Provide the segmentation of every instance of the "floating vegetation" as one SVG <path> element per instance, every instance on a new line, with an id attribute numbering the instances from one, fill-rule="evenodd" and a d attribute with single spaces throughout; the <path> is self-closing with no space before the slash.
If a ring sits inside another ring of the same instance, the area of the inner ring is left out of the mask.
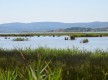
<path id="1" fill-rule="evenodd" d="M 28 41 L 28 38 L 24 38 L 18 37 L 19 38 L 14 38 L 13 41 Z"/>
<path id="2" fill-rule="evenodd" d="M 88 39 L 84 39 L 79 42 L 81 43 L 88 43 L 90 41 Z"/>

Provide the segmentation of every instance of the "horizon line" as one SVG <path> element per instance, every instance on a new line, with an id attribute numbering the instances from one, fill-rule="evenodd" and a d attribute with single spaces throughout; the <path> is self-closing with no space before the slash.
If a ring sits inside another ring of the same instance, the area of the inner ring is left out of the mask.
<path id="1" fill-rule="evenodd" d="M 34 22 L 8 22 L 0 23 L 0 25 L 3 24 L 4 24 L 17 23 L 29 24 L 30 23 L 87 23 L 100 22 L 108 22 L 108 21 L 89 21 L 85 22 L 87 21 L 83 22 L 61 22 L 57 21 L 59 22 L 55 21 L 38 21 L 40 22 L 36 21 L 37 22 L 32 21 Z"/>

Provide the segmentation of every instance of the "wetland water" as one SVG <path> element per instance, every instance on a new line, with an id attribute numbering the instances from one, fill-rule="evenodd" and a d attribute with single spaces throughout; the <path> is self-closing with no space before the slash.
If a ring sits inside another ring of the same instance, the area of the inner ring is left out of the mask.
<path id="1" fill-rule="evenodd" d="M 64 49 L 68 48 L 72 48 L 74 47 L 80 49 L 84 49 L 92 51 L 92 50 L 101 49 L 107 51 L 108 51 L 108 37 L 79 37 L 74 40 L 65 40 L 65 36 L 58 37 L 54 36 L 56 37 L 48 36 L 43 37 L 45 36 L 41 36 L 39 37 L 36 36 L 32 37 L 26 37 L 30 40 L 26 41 L 13 41 L 14 38 L 17 38 L 15 37 L 6 37 L 10 39 L 5 39 L 5 37 L 0 37 L 0 48 L 7 49 L 21 48 L 20 49 L 30 48 L 32 49 L 40 47 L 56 48 L 58 49 L 59 48 Z M 79 42 L 83 39 L 87 39 L 90 41 L 87 43 L 81 43 Z"/>

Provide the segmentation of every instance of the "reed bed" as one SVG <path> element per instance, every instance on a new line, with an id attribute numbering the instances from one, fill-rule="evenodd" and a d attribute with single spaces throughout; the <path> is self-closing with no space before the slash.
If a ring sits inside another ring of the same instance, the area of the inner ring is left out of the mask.
<path id="1" fill-rule="evenodd" d="M 108 33 L 100 33 L 102 32 L 98 33 L 92 33 L 94 32 L 90 33 L 83 33 L 85 32 L 81 33 L 75 32 L 76 33 L 72 32 L 65 32 L 57 33 L 59 32 L 53 33 L 54 32 L 50 33 L 29 33 L 15 34 L 0 34 L 1 37 L 16 36 L 14 37 L 21 36 L 19 37 L 24 36 L 22 37 L 26 36 L 24 37 L 31 36 L 39 36 L 37 37 L 42 36 L 54 36 L 52 37 L 59 36 L 68 36 L 81 37 L 97 37 L 108 36 Z"/>
<path id="2" fill-rule="evenodd" d="M 0 80 L 108 80 L 108 52 L 104 52 L 103 50 L 97 50 L 93 52 L 84 50 L 72 49 L 56 49 L 44 48 L 40 47 L 33 50 L 29 48 L 24 50 L 20 49 L 19 49 L 8 50 L 0 49 Z"/>

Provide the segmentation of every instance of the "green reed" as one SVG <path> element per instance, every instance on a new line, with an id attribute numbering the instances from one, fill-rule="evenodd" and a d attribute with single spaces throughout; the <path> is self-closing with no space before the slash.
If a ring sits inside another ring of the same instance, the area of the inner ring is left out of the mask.
<path id="1" fill-rule="evenodd" d="M 29 48 L 24 50 L 20 49 L 7 50 L 1 49 L 0 50 L 0 80 L 107 80 L 108 78 L 108 52 L 106 52 L 102 50 L 97 50 L 93 52 L 84 50 L 80 50 L 76 48 L 70 49 L 56 49 L 44 48 L 40 47 L 40 48 L 33 49 L 33 50 Z"/>
<path id="2" fill-rule="evenodd" d="M 44 36 L 53 36 L 51 37 L 59 36 L 57 37 L 62 36 L 68 36 L 81 37 L 99 37 L 108 36 L 108 33 L 100 33 L 102 32 L 98 33 L 93 32 L 95 33 L 91 32 L 92 33 L 79 32 L 59 32 L 61 33 L 57 32 L 55 33 L 53 32 L 49 33 L 45 32 L 47 33 L 27 33 L 13 34 L 9 33 L 11 34 L 0 34 L 1 37 L 7 37 L 11 36 L 18 37 L 18 36 L 21 37 L 21 36 L 25 37 L 30 36 L 30 37 L 35 36 L 39 36 L 37 37 Z"/>
<path id="3" fill-rule="evenodd" d="M 19 38 L 14 38 L 13 41 L 28 41 L 28 38 L 24 38 L 18 37 Z"/>

